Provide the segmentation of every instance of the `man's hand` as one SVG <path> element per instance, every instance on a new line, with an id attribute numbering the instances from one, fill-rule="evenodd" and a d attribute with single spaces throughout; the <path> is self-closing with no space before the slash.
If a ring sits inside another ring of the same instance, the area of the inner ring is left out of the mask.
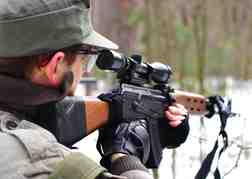
<path id="1" fill-rule="evenodd" d="M 186 118 L 188 114 L 188 112 L 183 105 L 181 105 L 176 103 L 171 106 L 169 106 L 165 112 L 166 119 L 171 127 L 178 127 Z"/>
<path id="2" fill-rule="evenodd" d="M 159 120 L 159 132 L 161 143 L 163 148 L 167 147 L 169 148 L 173 148 L 177 147 L 181 144 L 186 140 L 189 133 L 189 121 L 188 123 L 189 116 L 188 112 L 183 105 L 176 103 L 172 104 L 174 105 L 169 106 L 165 112 L 165 118 L 161 120 Z"/>

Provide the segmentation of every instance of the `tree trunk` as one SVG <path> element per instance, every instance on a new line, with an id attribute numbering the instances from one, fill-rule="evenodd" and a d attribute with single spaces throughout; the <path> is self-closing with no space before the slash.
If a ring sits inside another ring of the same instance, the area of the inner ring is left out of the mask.
<path id="1" fill-rule="evenodd" d="M 117 0 L 108 0 L 104 1 L 94 0 L 92 4 L 94 8 L 92 13 L 94 17 L 93 20 L 95 29 L 99 32 L 110 38 L 113 41 L 119 45 L 120 49 L 121 52 L 128 53 L 132 51 L 132 49 L 136 49 L 137 46 L 136 39 L 137 26 L 130 26 L 128 23 L 128 16 L 131 9 L 137 5 L 139 4 L 134 1 L 124 0 L 119 1 Z"/>
<path id="2" fill-rule="evenodd" d="M 198 0 L 195 5 L 193 11 L 195 12 L 193 18 L 194 22 L 193 20 L 194 25 L 193 25 L 195 41 L 196 48 L 197 68 L 196 78 L 198 82 L 199 86 L 198 92 L 201 94 L 205 94 L 205 89 L 204 85 L 206 61 L 207 56 L 206 52 L 207 48 L 207 40 L 208 36 L 207 27 L 207 2 L 204 0 Z M 200 160 L 202 163 L 204 154 L 203 148 L 203 144 L 201 140 L 199 141 L 200 145 Z M 201 136 L 206 136 L 202 133 L 204 133 L 204 127 L 203 118 L 201 118 L 200 123 L 200 131 L 202 131 Z"/>

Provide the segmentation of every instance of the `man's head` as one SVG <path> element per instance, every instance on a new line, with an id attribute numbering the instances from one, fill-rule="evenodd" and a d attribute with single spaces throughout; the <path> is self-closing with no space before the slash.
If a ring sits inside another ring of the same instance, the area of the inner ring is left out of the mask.
<path id="1" fill-rule="evenodd" d="M 25 77 L 36 83 L 53 87 L 58 85 L 64 78 L 65 73 L 73 72 L 74 78 L 73 86 L 75 86 L 82 72 L 81 66 L 86 64 L 89 60 L 90 55 L 94 55 L 95 51 L 102 49 L 116 49 L 117 45 L 112 42 L 101 35 L 94 31 L 90 21 L 90 17 L 89 0 L 6 0 L 0 2 L 0 71 L 1 69 L 1 60 L 7 68 L 9 64 L 18 64 L 18 68 L 22 67 L 26 69 Z"/>

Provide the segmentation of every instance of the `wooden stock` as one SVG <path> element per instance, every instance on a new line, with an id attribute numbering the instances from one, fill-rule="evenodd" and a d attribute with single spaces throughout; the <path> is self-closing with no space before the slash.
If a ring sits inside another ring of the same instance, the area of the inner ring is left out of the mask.
<path id="1" fill-rule="evenodd" d="M 109 112 L 109 107 L 107 103 L 102 101 L 95 97 L 85 97 L 86 124 L 87 130 L 87 134 L 89 134 L 97 129 L 101 128 L 103 126 L 108 122 Z M 185 106 L 185 107 L 189 112 L 190 114 L 201 115 L 206 114 L 207 110 L 206 105 L 207 101 L 206 97 L 203 96 L 198 94 L 180 91 L 175 91 L 174 95 L 173 93 L 172 95 L 176 102 Z"/>
<path id="2" fill-rule="evenodd" d="M 177 103 L 184 105 L 187 110 L 188 110 L 190 114 L 199 115 L 203 115 L 207 113 L 207 98 L 202 95 L 197 94 L 188 92 L 180 91 L 176 90 L 174 94 L 172 94 L 172 95 L 176 102 Z"/>
<path id="3" fill-rule="evenodd" d="M 101 128 L 103 126 L 107 123 L 109 116 L 109 108 L 108 103 L 102 101 L 95 97 L 85 97 L 85 103 L 86 119 L 85 117 L 86 121 L 87 134 L 89 134 L 97 129 Z"/>

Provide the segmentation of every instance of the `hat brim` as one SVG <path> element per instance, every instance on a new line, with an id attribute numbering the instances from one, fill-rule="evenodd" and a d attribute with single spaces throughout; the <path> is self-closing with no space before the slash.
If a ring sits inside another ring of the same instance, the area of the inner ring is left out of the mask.
<path id="1" fill-rule="evenodd" d="M 93 30 L 92 30 L 90 34 L 89 33 L 88 37 L 83 40 L 82 43 L 85 44 L 97 47 L 102 48 L 108 49 L 115 50 L 119 48 L 118 45 L 108 39 L 102 35 Z"/>

